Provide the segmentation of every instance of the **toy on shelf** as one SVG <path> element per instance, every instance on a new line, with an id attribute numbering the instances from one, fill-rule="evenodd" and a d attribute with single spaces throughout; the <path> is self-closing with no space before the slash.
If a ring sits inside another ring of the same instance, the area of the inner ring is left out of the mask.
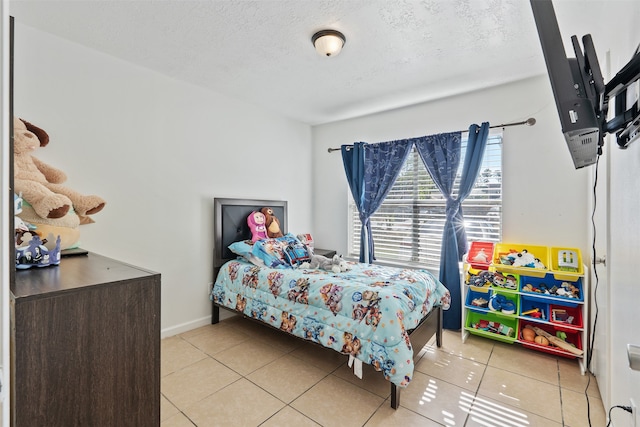
<path id="1" fill-rule="evenodd" d="M 473 241 L 470 245 L 469 250 L 466 257 L 466 260 L 473 268 L 486 270 L 492 262 L 494 247 L 494 242 L 480 241 Z"/>
<path id="2" fill-rule="evenodd" d="M 505 282 L 506 280 L 504 274 L 501 272 L 495 272 L 493 276 L 492 284 L 498 287 L 504 287 Z"/>
<path id="3" fill-rule="evenodd" d="M 535 341 L 536 333 L 532 329 L 528 328 L 524 328 L 522 331 L 522 338 L 526 341 L 533 342 Z"/>
<path id="4" fill-rule="evenodd" d="M 504 314 L 515 314 L 516 307 L 514 303 L 506 298 L 504 295 L 496 294 L 491 297 L 489 301 L 488 308 L 492 311 L 500 311 Z"/>
<path id="5" fill-rule="evenodd" d="M 574 322 L 574 316 L 572 316 L 568 313 L 566 309 L 555 308 L 553 309 L 552 310 L 552 317 L 553 321 L 563 323 L 573 324 Z"/>
<path id="6" fill-rule="evenodd" d="M 489 303 L 489 301 L 484 298 L 480 297 L 478 298 L 474 298 L 471 303 L 472 306 L 482 308 L 487 308 Z"/>
<path id="7" fill-rule="evenodd" d="M 518 280 L 516 276 L 511 274 L 510 274 L 505 277 L 505 288 L 514 290 L 518 288 Z"/>
<path id="8" fill-rule="evenodd" d="M 499 258 L 501 263 L 501 264 L 509 266 L 518 267 L 534 268 L 539 269 L 546 269 L 547 267 L 541 262 L 540 258 L 531 253 L 527 249 L 523 249 L 520 251 L 512 251 L 508 253 L 504 254 L 500 254 Z"/>
<path id="9" fill-rule="evenodd" d="M 532 308 L 532 309 L 525 311 L 521 313 L 523 316 L 526 316 L 538 319 L 545 320 L 545 316 L 543 311 L 540 308 L 536 307 Z"/>
<path id="10" fill-rule="evenodd" d="M 569 352 L 578 356 L 583 356 L 584 351 L 565 341 L 566 337 L 566 334 L 564 334 L 564 339 L 553 335 L 547 332 L 540 328 L 530 325 L 526 325 L 523 331 L 523 338 L 524 336 L 524 330 L 530 329 L 534 331 L 536 335 L 535 342 L 542 345 L 552 345 Z M 546 340 L 539 339 L 538 340 L 538 336 L 543 338 Z"/>
<path id="11" fill-rule="evenodd" d="M 473 262 L 487 264 L 489 261 L 489 257 L 486 253 L 483 247 L 478 252 L 472 259 Z"/>
<path id="12" fill-rule="evenodd" d="M 463 312 L 463 342 L 470 334 L 510 344 L 514 343 L 535 351 L 577 360 L 584 374 L 585 368 L 584 354 L 588 351 L 587 331 L 584 321 L 587 314 L 588 279 L 585 275 L 580 249 L 564 246 L 555 247 L 529 244 L 495 242 L 490 248 L 475 241 L 464 259 L 465 302 Z M 487 265 L 483 263 L 487 254 L 492 255 Z"/>
<path id="13" fill-rule="evenodd" d="M 480 287 L 489 287 L 494 281 L 494 273 L 486 270 L 468 269 L 467 276 L 465 281 L 467 285 L 471 286 Z"/>
<path id="14" fill-rule="evenodd" d="M 562 282 L 559 287 L 554 284 L 550 289 L 545 283 L 541 283 L 535 286 L 530 283 L 525 284 L 522 288 L 522 291 L 525 292 L 538 293 L 547 295 L 558 296 L 575 299 L 580 299 L 580 288 L 573 284 L 568 282 Z"/>
<path id="15" fill-rule="evenodd" d="M 480 319 L 477 323 L 472 324 L 473 329 L 477 329 L 510 337 L 514 337 L 514 331 L 512 327 L 502 324 L 498 322 L 490 321 L 484 319 Z"/>
<path id="16" fill-rule="evenodd" d="M 492 282 L 495 286 L 507 289 L 516 290 L 518 287 L 518 279 L 516 275 L 510 274 L 505 274 L 501 272 L 494 272 L 493 275 L 493 280 Z"/>
<path id="17" fill-rule="evenodd" d="M 579 272 L 579 266 L 578 262 L 579 258 L 577 251 L 566 249 L 562 249 L 558 251 L 558 270 L 562 271 L 575 272 Z"/>

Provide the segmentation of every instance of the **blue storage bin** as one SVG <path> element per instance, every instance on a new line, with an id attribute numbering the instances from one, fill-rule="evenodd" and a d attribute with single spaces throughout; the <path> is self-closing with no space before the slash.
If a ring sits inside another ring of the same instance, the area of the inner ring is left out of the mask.
<path id="1" fill-rule="evenodd" d="M 523 295 L 521 299 L 519 316 L 524 316 L 533 321 L 549 321 L 549 301 L 542 298 L 532 297 Z M 536 317 L 535 313 L 539 313 L 540 313 L 541 317 Z M 539 310 L 536 312 L 531 311 L 537 309 Z"/>
<path id="2" fill-rule="evenodd" d="M 469 308 L 475 310 L 484 312 L 489 311 L 488 307 L 488 303 L 492 295 L 492 290 L 488 288 L 470 287 L 468 288 L 465 305 Z M 483 305 L 478 305 L 479 300 L 486 301 Z"/>
<path id="3" fill-rule="evenodd" d="M 561 301 L 563 305 L 574 307 L 584 300 L 582 281 L 582 277 L 574 282 L 570 282 L 558 280 L 550 273 L 543 277 L 520 276 L 520 291 L 524 293 L 529 293 L 533 295 L 539 294 L 541 296 L 556 300 Z"/>

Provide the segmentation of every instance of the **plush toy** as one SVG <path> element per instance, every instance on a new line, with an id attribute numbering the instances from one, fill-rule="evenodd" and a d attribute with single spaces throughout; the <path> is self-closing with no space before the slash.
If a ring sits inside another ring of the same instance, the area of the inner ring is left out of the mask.
<path id="1" fill-rule="evenodd" d="M 348 262 L 343 259 L 341 255 L 339 255 L 340 260 L 339 265 L 341 272 L 346 272 L 352 270 Z"/>
<path id="2" fill-rule="evenodd" d="M 507 256 L 510 258 L 513 266 L 516 267 L 525 267 L 542 269 L 546 269 L 545 265 L 537 258 L 533 254 L 529 253 L 527 249 L 524 249 L 520 252 L 512 253 Z"/>
<path id="3" fill-rule="evenodd" d="M 343 271 L 341 266 L 343 262 L 342 257 L 338 255 L 334 255 L 333 258 L 328 258 L 324 256 L 315 254 L 311 256 L 311 261 L 309 262 L 302 263 L 299 268 L 306 268 L 315 269 L 317 268 L 328 271 L 332 271 L 335 273 L 339 273 Z M 344 263 L 345 269 L 346 272 L 346 262 L 345 265 Z"/>
<path id="4" fill-rule="evenodd" d="M 265 224 L 265 215 L 258 211 L 252 211 L 247 218 L 247 223 L 251 231 L 252 235 L 252 241 L 255 242 L 264 239 L 268 238 L 267 232 Z"/>
<path id="5" fill-rule="evenodd" d="M 33 208 L 37 215 L 43 218 L 60 218 L 66 215 L 72 207 L 75 212 L 81 219 L 101 211 L 105 205 L 105 201 L 100 197 L 93 195 L 83 195 L 61 184 L 67 179 L 65 173 L 31 156 L 31 152 L 37 148 L 46 146 L 49 141 L 48 134 L 43 130 L 25 121 L 14 117 L 14 191 L 22 196 Z"/>
<path id="6" fill-rule="evenodd" d="M 43 240 L 50 240 L 51 236 L 59 236 L 61 240 L 61 250 L 78 247 L 80 238 L 80 219 L 72 209 L 67 214 L 60 218 L 41 218 L 29 204 L 25 203 L 22 208 L 22 212 L 17 216 L 21 219 L 33 227 L 32 234 L 36 234 Z"/>
<path id="7" fill-rule="evenodd" d="M 15 232 L 15 242 L 16 248 L 28 245 L 31 239 L 36 235 L 46 245 L 48 249 L 55 249 L 51 245 L 59 241 L 60 250 L 76 247 L 79 239 L 79 220 L 78 216 L 71 212 L 61 218 L 55 219 L 44 219 L 38 216 L 30 205 L 24 202 L 20 196 L 14 194 Z"/>
<path id="8" fill-rule="evenodd" d="M 275 216 L 272 208 L 268 207 L 261 208 L 261 212 L 265 217 L 265 225 L 267 232 L 268 238 L 273 238 L 282 237 L 283 235 L 280 225 L 279 219 Z"/>

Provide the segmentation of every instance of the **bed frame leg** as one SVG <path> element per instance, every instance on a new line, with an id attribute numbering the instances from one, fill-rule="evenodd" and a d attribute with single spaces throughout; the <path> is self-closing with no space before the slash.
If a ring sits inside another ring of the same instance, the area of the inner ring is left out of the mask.
<path id="1" fill-rule="evenodd" d="M 438 348 L 442 347 L 442 343 L 443 321 L 443 311 L 442 307 L 438 307 L 438 313 L 436 335 L 436 344 Z"/>
<path id="2" fill-rule="evenodd" d="M 392 382 L 391 387 L 391 408 L 396 409 L 399 407 L 400 403 L 400 395 L 401 389 L 394 384 Z"/>
<path id="3" fill-rule="evenodd" d="M 220 317 L 220 311 L 219 307 L 214 304 L 212 304 L 212 317 L 211 324 L 215 324 L 219 323 Z"/>
<path id="4" fill-rule="evenodd" d="M 436 312 L 431 315 L 436 315 L 436 329 L 435 333 L 436 337 L 436 344 L 438 347 L 442 347 L 442 332 L 443 316 L 443 312 L 442 307 L 438 307 Z M 401 388 L 396 386 L 395 384 L 391 383 L 391 408 L 396 409 L 400 406 L 400 394 Z M 434 336 L 430 335 L 429 337 Z"/>

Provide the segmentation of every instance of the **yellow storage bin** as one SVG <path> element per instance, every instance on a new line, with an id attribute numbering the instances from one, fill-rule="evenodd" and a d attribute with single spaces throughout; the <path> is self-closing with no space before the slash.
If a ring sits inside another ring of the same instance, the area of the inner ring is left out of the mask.
<path id="1" fill-rule="evenodd" d="M 558 247 L 550 247 L 550 254 L 551 272 L 557 280 L 562 280 L 576 282 L 584 274 L 583 267 L 583 262 L 580 250 L 576 248 Z"/>
<path id="2" fill-rule="evenodd" d="M 493 267 L 497 270 L 510 273 L 538 277 L 543 277 L 550 271 L 549 254 L 549 248 L 545 246 L 540 246 L 524 244 L 508 243 L 497 243 L 494 248 Z"/>

